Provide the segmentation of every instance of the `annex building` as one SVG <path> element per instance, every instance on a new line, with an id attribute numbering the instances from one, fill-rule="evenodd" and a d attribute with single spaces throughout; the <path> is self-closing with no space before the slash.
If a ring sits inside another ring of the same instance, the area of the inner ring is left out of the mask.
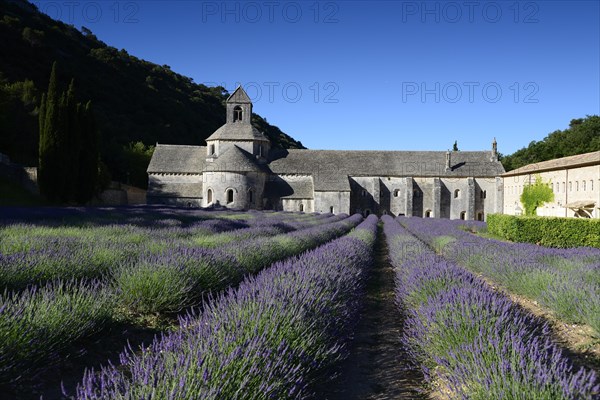
<path id="1" fill-rule="evenodd" d="M 534 183 L 537 175 L 554 191 L 554 201 L 545 204 L 537 209 L 537 215 L 542 216 L 569 217 L 600 218 L 600 151 L 596 151 L 527 165 L 506 173 L 502 175 L 505 189 L 504 214 L 519 215 L 524 211 L 520 199 L 524 186 Z"/>
<path id="2" fill-rule="evenodd" d="M 504 209 L 503 167 L 499 160 L 495 139 L 489 151 L 349 151 L 296 149 L 286 150 L 272 148 L 269 139 L 251 125 L 252 103 L 241 86 L 226 101 L 226 123 L 206 139 L 206 146 L 193 146 L 158 144 L 148 168 L 149 184 L 147 195 L 147 204 L 170 204 L 194 207 L 224 207 L 238 209 L 248 209 L 343 213 L 384 214 L 440 218 L 484 220 L 487 213 L 502 213 Z"/>

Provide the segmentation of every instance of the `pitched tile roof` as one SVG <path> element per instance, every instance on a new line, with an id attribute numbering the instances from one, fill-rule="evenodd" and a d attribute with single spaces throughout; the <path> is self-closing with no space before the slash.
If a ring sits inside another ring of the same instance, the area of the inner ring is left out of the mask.
<path id="1" fill-rule="evenodd" d="M 511 176 L 523 174 L 528 174 L 551 170 L 570 168 L 589 165 L 600 165 L 600 151 L 592 152 L 545 161 L 537 163 L 533 163 L 508 172 L 501 176 Z"/>
<path id="2" fill-rule="evenodd" d="M 300 178 L 288 178 L 277 176 L 273 176 L 266 182 L 265 193 L 265 197 L 288 199 L 313 199 L 314 195 L 314 187 L 312 178 L 308 176 Z"/>
<path id="3" fill-rule="evenodd" d="M 158 144 L 155 149 L 154 153 L 147 169 L 147 173 L 193 173 L 198 174 L 204 171 L 207 151 L 205 146 L 172 145 Z"/>
<path id="4" fill-rule="evenodd" d="M 348 151 L 291 149 L 286 150 L 275 156 L 269 165 L 274 174 L 289 174 L 310 175 L 314 177 L 314 191 L 329 191 L 350 190 L 348 176 L 404 176 L 427 177 L 494 177 L 504 173 L 504 169 L 499 161 L 491 161 L 491 153 L 486 151 L 474 152 L 460 151 L 451 153 L 451 170 L 445 171 L 446 152 L 440 151 Z"/>

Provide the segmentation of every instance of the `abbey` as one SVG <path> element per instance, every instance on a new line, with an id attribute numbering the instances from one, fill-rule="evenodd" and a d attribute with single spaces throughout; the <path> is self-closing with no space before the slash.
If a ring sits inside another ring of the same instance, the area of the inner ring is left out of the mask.
<path id="1" fill-rule="evenodd" d="M 238 209 L 263 209 L 312 212 L 383 214 L 440 218 L 484 220 L 487 213 L 503 213 L 503 183 L 500 177 L 505 171 L 499 161 L 495 139 L 490 151 L 381 151 L 285 150 L 271 148 L 270 141 L 251 124 L 252 102 L 240 86 L 226 101 L 226 123 L 206 139 L 207 146 L 157 145 L 148 168 L 149 184 L 147 195 L 147 204 L 169 204 L 198 207 L 224 207 Z"/>

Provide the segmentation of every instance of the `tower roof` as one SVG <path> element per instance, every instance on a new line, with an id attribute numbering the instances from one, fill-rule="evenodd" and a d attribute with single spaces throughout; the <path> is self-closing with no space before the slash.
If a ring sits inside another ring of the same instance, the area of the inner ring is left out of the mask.
<path id="1" fill-rule="evenodd" d="M 239 147 L 235 145 L 223 152 L 213 163 L 207 163 L 206 166 L 207 171 L 232 172 L 266 172 L 256 161 L 252 155 Z"/>
<path id="2" fill-rule="evenodd" d="M 250 124 L 236 123 L 227 123 L 222 126 L 209 137 L 205 141 L 218 140 L 247 141 L 268 141 L 267 137 Z"/>
<path id="3" fill-rule="evenodd" d="M 252 103 L 249 97 L 242 87 L 243 86 L 238 86 L 236 90 L 230 95 L 226 101 L 228 103 L 243 103 L 250 104 Z"/>

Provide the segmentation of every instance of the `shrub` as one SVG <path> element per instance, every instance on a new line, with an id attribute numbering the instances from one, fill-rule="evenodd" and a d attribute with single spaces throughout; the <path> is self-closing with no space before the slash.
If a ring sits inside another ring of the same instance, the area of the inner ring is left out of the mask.
<path id="1" fill-rule="evenodd" d="M 587 246 L 600 248 L 600 219 L 585 219 L 550 217 L 520 217 L 496 214 L 489 214 L 488 219 L 488 232 L 512 241 L 533 243 L 551 247 L 580 247 Z"/>

